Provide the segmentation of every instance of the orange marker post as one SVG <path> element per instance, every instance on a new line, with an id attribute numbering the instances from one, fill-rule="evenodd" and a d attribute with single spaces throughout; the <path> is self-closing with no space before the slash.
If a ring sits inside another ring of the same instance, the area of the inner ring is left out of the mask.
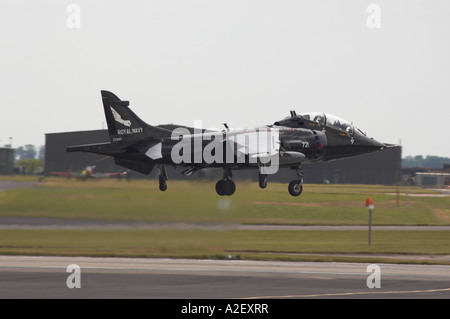
<path id="1" fill-rule="evenodd" d="M 372 213 L 372 209 L 374 209 L 374 205 L 372 200 L 371 198 L 367 198 L 366 201 L 366 206 L 369 210 L 369 221 L 368 238 L 368 245 L 371 245 L 371 235 Z"/>

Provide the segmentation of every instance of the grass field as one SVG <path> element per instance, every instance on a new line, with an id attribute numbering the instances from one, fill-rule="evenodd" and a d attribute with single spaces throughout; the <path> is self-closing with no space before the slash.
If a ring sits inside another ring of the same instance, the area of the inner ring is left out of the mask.
<path id="1" fill-rule="evenodd" d="M 395 195 L 397 187 L 353 185 L 305 185 L 303 194 L 295 199 L 287 193 L 287 185 L 272 183 L 262 191 L 256 183 L 238 182 L 235 196 L 221 197 L 215 193 L 213 182 L 192 182 L 170 181 L 167 192 L 159 192 L 156 181 L 133 181 L 101 180 L 81 181 L 52 178 L 39 183 L 33 188 L 11 190 L 0 192 L 0 216 L 15 216 L 93 219 L 111 221 L 130 221 L 192 223 L 226 223 L 312 225 L 367 225 L 368 212 L 364 205 L 366 197 L 371 197 L 376 205 L 373 214 L 373 225 L 450 225 L 450 197 L 429 197 L 401 196 L 398 209 Z M 345 254 L 355 253 L 368 254 L 364 261 L 376 258 L 374 254 L 398 254 L 400 263 L 402 254 L 450 254 L 450 234 L 446 231 L 373 231 L 372 246 L 367 246 L 367 232 L 359 231 L 258 231 L 140 230 L 23 230 L 9 229 L 0 231 L 0 254 L 77 255 L 212 258 L 224 258 L 229 254 L 240 254 L 242 258 L 253 259 L 310 260 L 344 260 L 363 261 L 355 258 L 306 256 L 301 254 L 336 253 Z M 433 194 L 433 191 L 401 187 L 399 191 L 403 193 L 407 190 L 409 194 Z"/>
<path id="2" fill-rule="evenodd" d="M 25 255 L 40 255 L 116 257 L 148 257 L 203 258 L 225 259 L 229 253 L 233 256 L 240 255 L 242 259 L 277 260 L 345 261 L 352 262 L 382 262 L 383 258 L 377 254 L 394 254 L 398 256 L 389 262 L 423 263 L 419 260 L 405 260 L 401 257 L 406 254 L 450 254 L 448 231 L 384 231 L 374 232 L 371 246 L 367 246 L 367 232 L 360 231 L 240 231 L 158 230 L 154 231 L 144 230 L 88 230 L 84 231 L 74 230 L 0 230 L 0 254 Z M 345 254 L 363 254 L 365 257 L 350 257 Z M 342 254 L 337 256 L 317 256 L 317 254 Z M 450 264 L 437 260 L 427 263 Z"/>
<path id="3" fill-rule="evenodd" d="M 95 180 L 84 182 L 75 180 L 52 179 L 39 183 L 37 187 L 0 192 L 0 216 L 16 216 L 95 219 L 115 221 L 181 222 L 204 223 L 213 223 L 228 222 L 254 224 L 342 225 L 367 225 L 368 212 L 364 205 L 366 197 L 370 197 L 374 200 L 373 225 L 450 225 L 450 197 L 425 197 L 401 196 L 398 209 L 395 195 L 386 195 L 397 191 L 396 187 L 352 185 L 305 185 L 303 194 L 299 197 L 293 197 L 288 194 L 286 185 L 273 183 L 262 191 L 256 183 L 237 182 L 237 191 L 232 197 L 220 197 L 215 192 L 213 182 L 191 182 L 171 181 L 167 192 L 159 192 L 156 181 L 134 181 L 130 183 L 116 180 Z M 408 194 L 425 193 L 431 194 L 430 191 L 409 187 Z M 406 187 L 399 190 L 404 194 Z"/>

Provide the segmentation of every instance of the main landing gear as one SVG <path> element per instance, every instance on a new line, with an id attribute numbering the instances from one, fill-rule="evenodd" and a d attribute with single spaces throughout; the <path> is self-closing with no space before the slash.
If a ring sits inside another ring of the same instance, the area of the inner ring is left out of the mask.
<path id="1" fill-rule="evenodd" d="M 231 169 L 227 168 L 224 168 L 224 172 L 223 179 L 219 180 L 216 184 L 216 193 L 222 196 L 229 196 L 233 195 L 236 189 L 235 182 L 231 179 L 232 177 Z"/>
<path id="2" fill-rule="evenodd" d="M 231 169 L 227 168 L 224 168 L 224 172 L 223 179 L 219 180 L 216 184 L 216 191 L 218 195 L 225 196 L 229 196 L 233 195 L 236 189 L 235 183 L 233 182 L 232 177 Z M 298 166 L 296 169 L 298 179 L 293 180 L 289 183 L 288 190 L 291 196 L 297 197 L 302 194 L 303 188 L 303 171 L 301 166 Z M 258 177 L 259 183 L 259 187 L 263 189 L 267 187 L 267 174 L 258 173 Z"/>
<path id="3" fill-rule="evenodd" d="M 301 167 L 302 166 L 300 166 L 296 168 L 298 179 L 290 182 L 288 188 L 290 195 L 294 196 L 298 196 L 302 193 L 303 189 L 303 171 Z"/>
<path id="4" fill-rule="evenodd" d="M 236 189 L 236 185 L 232 179 L 232 173 L 230 168 L 224 168 L 223 175 L 223 179 L 219 180 L 216 184 L 215 188 L 218 195 L 223 196 L 230 196 L 234 194 Z M 288 190 L 290 195 L 296 197 L 302 194 L 303 188 L 303 171 L 301 166 L 296 167 L 297 179 L 293 180 L 289 183 Z M 162 192 L 167 190 L 167 183 L 168 178 L 165 166 L 161 166 L 159 169 L 159 188 Z M 258 173 L 259 186 L 262 190 L 267 187 L 267 174 Z"/>

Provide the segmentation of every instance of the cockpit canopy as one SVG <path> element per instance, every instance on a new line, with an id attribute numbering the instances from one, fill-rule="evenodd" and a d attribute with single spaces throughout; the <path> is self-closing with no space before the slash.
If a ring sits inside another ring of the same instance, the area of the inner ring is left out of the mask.
<path id="1" fill-rule="evenodd" d="M 333 128 L 344 132 L 349 134 L 353 134 L 356 131 L 364 135 L 366 135 L 362 131 L 354 127 L 353 123 L 352 123 L 334 115 L 329 114 L 325 113 L 312 112 L 308 112 L 300 115 L 305 119 L 313 121 L 325 126 Z"/>

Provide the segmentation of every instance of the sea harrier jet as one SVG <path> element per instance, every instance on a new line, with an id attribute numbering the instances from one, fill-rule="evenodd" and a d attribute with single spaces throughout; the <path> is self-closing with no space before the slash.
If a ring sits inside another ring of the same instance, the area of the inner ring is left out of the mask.
<path id="1" fill-rule="evenodd" d="M 91 144 L 67 147 L 67 152 L 75 152 L 79 151 L 111 156 L 117 165 L 145 174 L 150 174 L 156 166 L 159 170 L 159 189 L 164 192 L 167 188 L 167 177 L 166 166 L 177 166 L 185 168 L 182 173 L 187 176 L 203 168 L 222 168 L 224 177 L 216 183 L 216 190 L 219 195 L 232 195 L 236 188 L 232 175 L 232 170 L 253 168 L 258 170 L 259 187 L 266 188 L 268 175 L 276 173 L 280 167 L 288 167 L 296 170 L 296 178 L 289 183 L 288 189 L 291 196 L 299 196 L 303 189 L 303 163 L 318 161 L 326 161 L 368 153 L 384 149 L 386 145 L 369 137 L 351 123 L 333 115 L 315 112 L 299 114 L 292 110 L 289 116 L 270 125 L 233 130 L 226 123 L 224 130 L 203 130 L 182 126 L 171 129 L 149 125 L 138 117 L 129 107 L 129 102 L 120 100 L 115 94 L 107 91 L 101 91 L 103 103 L 110 139 L 109 143 Z"/>

